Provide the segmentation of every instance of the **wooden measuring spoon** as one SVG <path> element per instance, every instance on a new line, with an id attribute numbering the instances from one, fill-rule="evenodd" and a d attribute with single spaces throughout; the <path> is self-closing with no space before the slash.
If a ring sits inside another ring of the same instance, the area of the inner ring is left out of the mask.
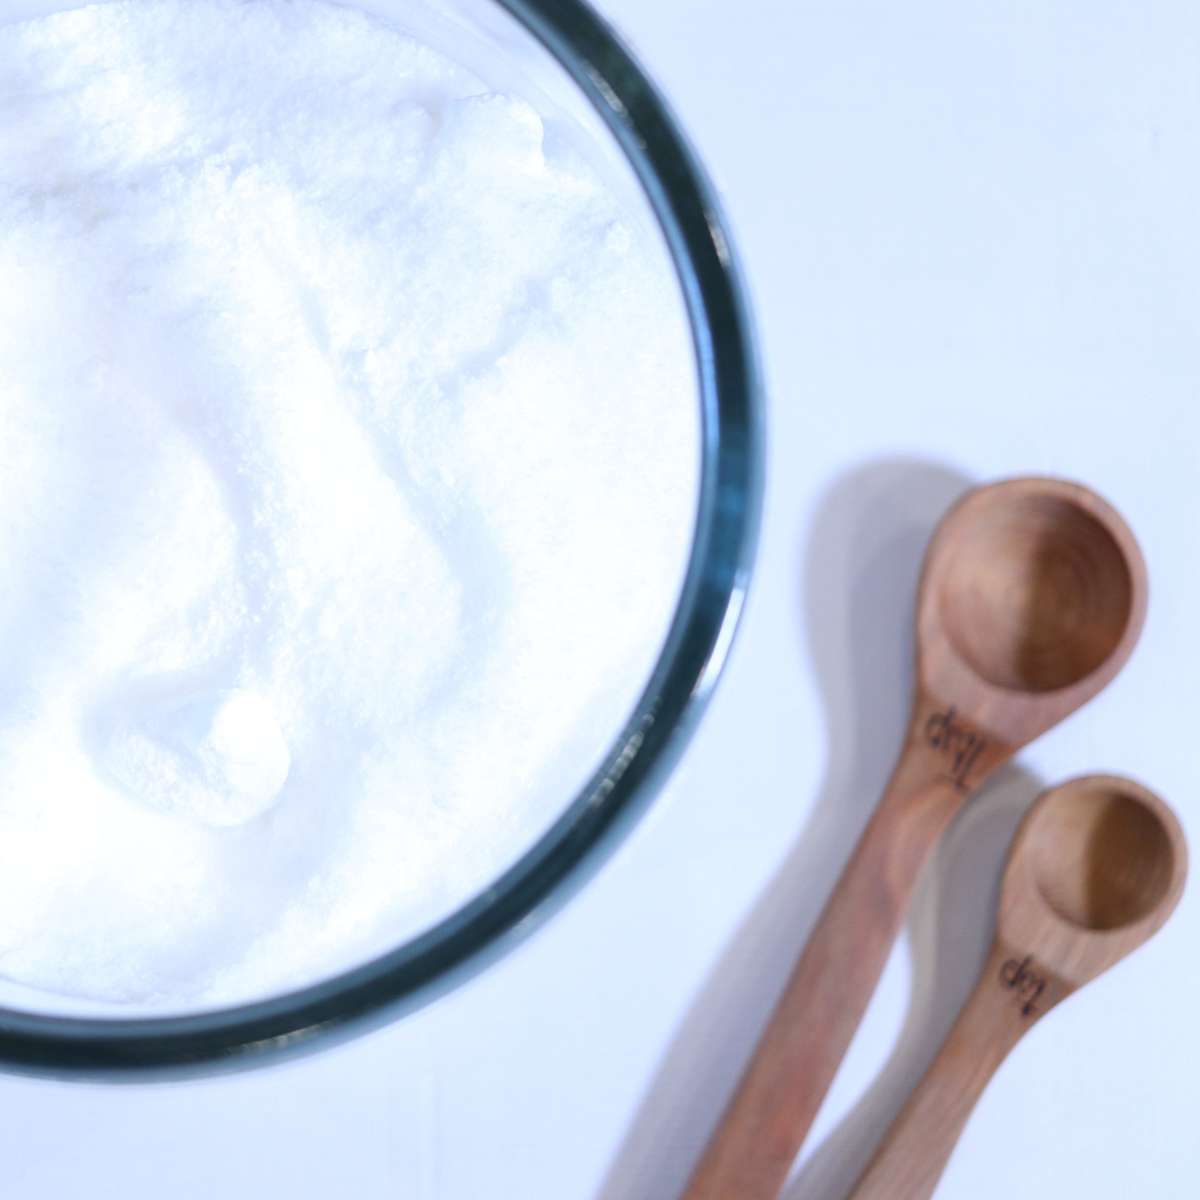
<path id="1" fill-rule="evenodd" d="M 1143 625 L 1147 589 L 1145 564 L 1133 536 L 1118 514 L 1090 489 L 1059 479 L 1024 478 L 972 490 L 950 510 L 934 534 L 924 562 L 916 614 L 916 689 L 906 740 L 892 778 L 827 904 L 758 1043 L 754 1056 L 680 1200 L 775 1200 L 866 1008 L 907 911 L 921 867 L 963 800 L 1015 751 L 1072 713 L 1101 690 L 1127 661 Z"/>
<path id="2" fill-rule="evenodd" d="M 1172 811 L 1155 794 L 1127 780 L 1105 776 L 1080 778 L 1044 793 L 1027 815 L 1014 838 L 1004 878 L 994 943 L 978 984 L 930 1068 L 897 1119 L 851 1196 L 851 1200 L 927 1200 L 933 1192 L 973 1107 L 998 1066 L 1021 1037 L 1050 1009 L 1140 946 L 1166 922 L 1182 894 L 1188 858 L 1183 833 Z"/>

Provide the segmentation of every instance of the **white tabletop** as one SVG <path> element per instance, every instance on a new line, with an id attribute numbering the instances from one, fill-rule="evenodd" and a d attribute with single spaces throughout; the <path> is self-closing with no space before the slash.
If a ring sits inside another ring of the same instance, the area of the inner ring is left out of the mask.
<path id="1" fill-rule="evenodd" d="M 1200 650 L 1200 531 L 1194 491 L 1200 447 L 1200 9 L 1190 0 L 1145 0 L 1141 4 L 954 0 L 802 4 L 782 0 L 603 0 L 669 94 L 725 194 L 757 307 L 769 388 L 770 484 L 756 590 L 728 672 L 697 738 L 649 815 L 587 889 L 531 940 L 474 982 L 381 1032 L 297 1063 L 205 1082 L 107 1087 L 0 1078 L 4 1195 L 16 1200 L 98 1195 L 180 1200 L 274 1196 L 430 1200 L 668 1200 L 679 1187 L 814 916 L 880 789 L 896 746 L 907 700 L 909 616 L 917 561 L 933 521 L 967 482 L 1018 472 L 1059 472 L 1091 482 L 1118 504 L 1143 541 L 1154 588 L 1149 623 L 1136 657 L 1112 690 L 1028 752 L 955 825 L 921 888 L 909 937 L 897 949 L 786 1200 L 838 1200 L 927 1059 L 978 967 L 996 875 L 1018 814 L 1044 783 L 1100 767 L 1135 774 L 1166 794 L 1200 843 L 1192 685 Z M 1200 1035 L 1195 1002 L 1200 903 L 1194 887 L 1156 941 L 1038 1025 L 1001 1070 L 967 1128 L 938 1195 L 1003 1200 L 1016 1196 L 1195 1197 L 1200 1186 L 1195 1094 Z"/>

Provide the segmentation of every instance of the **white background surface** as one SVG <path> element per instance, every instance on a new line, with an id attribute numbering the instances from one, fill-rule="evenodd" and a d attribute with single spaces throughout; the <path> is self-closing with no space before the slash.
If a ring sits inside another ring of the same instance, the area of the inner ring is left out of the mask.
<path id="1" fill-rule="evenodd" d="M 822 4 L 765 0 L 604 0 L 674 103 L 725 194 L 757 306 L 770 396 L 770 483 L 757 587 L 728 673 L 699 735 L 649 816 L 585 892 L 531 941 L 472 984 L 385 1031 L 296 1064 L 210 1082 L 112 1088 L 0 1078 L 5 1197 L 400 1197 L 415 1200 L 668 1200 L 680 1186 L 789 964 L 882 785 L 898 739 L 908 690 L 908 617 L 919 554 L 933 521 L 967 482 L 1023 471 L 1059 471 L 1092 482 L 1121 508 L 1144 542 L 1154 592 L 1141 650 L 1111 692 L 1041 742 L 963 815 L 922 886 L 909 940 L 897 950 L 786 1200 L 839 1200 L 971 982 L 1007 837 L 1040 784 L 1095 767 L 1134 773 L 1165 793 L 1200 843 L 1193 688 L 1200 651 L 1200 536 L 1195 495 L 1200 442 L 1200 73 L 1200 11 L 1191 1 L 859 0 Z M 1200 1188 L 1195 1099 L 1200 1047 L 1195 964 L 1200 904 L 1193 886 L 1171 925 L 1145 950 L 1038 1025 L 1003 1068 L 972 1120 L 938 1195 L 986 1200 L 1026 1196 L 1193 1198 Z"/>

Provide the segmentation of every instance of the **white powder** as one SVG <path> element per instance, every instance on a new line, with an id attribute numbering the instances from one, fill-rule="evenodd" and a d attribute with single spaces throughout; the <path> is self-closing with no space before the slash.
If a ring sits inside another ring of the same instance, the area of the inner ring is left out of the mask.
<path id="1" fill-rule="evenodd" d="M 311 980 L 411 936 L 491 882 L 563 810 L 628 715 L 661 647 L 683 574 L 693 526 L 699 437 L 693 366 L 678 292 L 660 246 L 570 147 L 548 141 L 534 107 L 489 88 L 450 60 L 359 13 L 307 0 L 126 0 L 0 29 L 0 727 L 0 975 L 43 991 L 144 1005 L 222 1002 Z"/>

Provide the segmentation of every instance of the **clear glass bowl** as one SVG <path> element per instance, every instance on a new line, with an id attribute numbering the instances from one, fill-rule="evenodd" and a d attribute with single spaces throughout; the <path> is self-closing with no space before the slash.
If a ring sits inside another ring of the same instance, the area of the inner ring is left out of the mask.
<path id="1" fill-rule="evenodd" d="M 762 441 L 753 337 L 728 234 L 711 189 L 662 99 L 612 31 L 581 0 L 350 0 L 352 5 L 443 45 L 450 36 L 456 57 L 492 80 L 509 69 L 521 81 L 532 80 L 554 108 L 588 131 L 659 225 L 677 270 L 694 340 L 702 421 L 702 456 L 696 522 L 686 580 L 658 662 L 632 715 L 589 781 L 540 839 L 494 883 L 432 928 L 371 962 L 300 990 L 220 1010 L 159 1018 L 54 1014 L 0 1007 L 0 1063 L 24 1071 L 99 1076 L 145 1071 L 185 1071 L 251 1065 L 280 1052 L 316 1048 L 388 1020 L 435 997 L 493 961 L 528 933 L 589 877 L 648 802 L 664 773 L 677 757 L 722 667 L 744 599 L 758 523 Z M 4 22 L 83 6 L 83 0 L 10 0 Z"/>

